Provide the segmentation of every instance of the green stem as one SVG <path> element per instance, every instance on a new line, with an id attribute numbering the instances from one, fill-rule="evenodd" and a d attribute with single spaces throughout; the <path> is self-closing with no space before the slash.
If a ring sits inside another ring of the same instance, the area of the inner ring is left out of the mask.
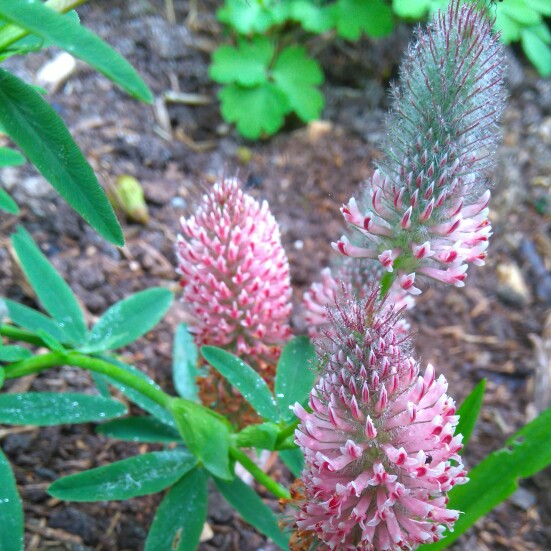
<path id="1" fill-rule="evenodd" d="M 278 498 L 290 499 L 290 494 L 287 489 L 279 484 L 257 466 L 245 453 L 238 449 L 230 446 L 230 456 L 241 464 L 257 481 Z"/>
<path id="2" fill-rule="evenodd" d="M 148 397 L 163 407 L 169 410 L 169 405 L 173 398 L 168 394 L 152 385 L 148 382 L 121 368 L 106 361 L 76 352 L 52 352 L 15 363 L 5 368 L 5 379 L 12 379 L 39 372 L 52 367 L 65 365 L 78 367 L 104 375 L 108 376 Z"/>
<path id="3" fill-rule="evenodd" d="M 14 24 L 7 24 L 0 30 L 0 52 L 31 33 L 26 30 Z M 88 0 L 49 0 L 44 4 L 59 13 L 65 13 L 86 2 Z"/>
<path id="4" fill-rule="evenodd" d="M 297 419 L 279 431 L 276 441 L 276 449 L 278 449 L 278 446 L 284 442 L 288 437 L 294 434 L 295 430 L 300 422 L 301 421 Z"/>
<path id="5" fill-rule="evenodd" d="M 23 330 L 17 328 L 11 325 L 0 325 L 0 334 L 14 340 L 22 341 L 31 344 L 38 346 L 47 346 L 45 342 L 41 338 L 34 334 L 30 332 Z"/>

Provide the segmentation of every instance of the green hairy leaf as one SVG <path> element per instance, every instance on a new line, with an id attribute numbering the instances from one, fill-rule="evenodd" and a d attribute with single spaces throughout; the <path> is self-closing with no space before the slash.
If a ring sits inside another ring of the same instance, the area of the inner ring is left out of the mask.
<path id="1" fill-rule="evenodd" d="M 247 401 L 262 418 L 275 422 L 279 422 L 279 412 L 274 398 L 267 384 L 258 373 L 244 362 L 232 354 L 220 348 L 208 346 L 201 347 L 201 353 L 207 362 L 213 367 L 237 389 Z"/>
<path id="2" fill-rule="evenodd" d="M 207 486 L 208 476 L 203 469 L 195 468 L 173 486 L 169 490 L 158 509 L 146 541 L 145 551 L 157 551 L 161 550 L 180 551 L 196 551 L 207 514 L 207 499 L 208 495 Z"/>
<path id="3" fill-rule="evenodd" d="M 97 36 L 86 28 L 81 26 L 71 18 L 65 17 L 40 2 L 14 2 L 10 0 L 0 0 L 0 15 L 10 22 L 23 28 L 35 35 L 85 61 L 97 70 L 102 73 L 131 95 L 145 102 L 152 103 L 153 99 L 151 92 L 130 64 L 114 50 Z"/>
<path id="4" fill-rule="evenodd" d="M 70 288 L 43 254 L 33 240 L 29 233 L 24 228 L 20 227 L 12 236 L 12 243 L 25 274 L 44 308 L 55 320 L 64 334 L 68 335 L 74 342 L 81 342 L 85 337 L 87 330 L 82 311 L 75 297 Z M 49 328 L 44 328 L 47 333 Z"/>
<path id="5" fill-rule="evenodd" d="M 127 441 L 152 443 L 159 442 L 176 442 L 181 441 L 180 435 L 176 429 L 169 425 L 163 423 L 154 417 L 143 416 L 137 417 L 126 417 L 122 419 L 116 419 L 100 425 L 96 428 L 96 432 L 105 436 Z"/>
<path id="6" fill-rule="evenodd" d="M 267 536 L 282 549 L 288 549 L 288 536 L 280 530 L 277 518 L 270 508 L 264 503 L 255 491 L 246 484 L 238 477 L 230 482 L 215 479 L 216 486 L 225 499 L 238 511 L 243 518 L 261 532 Z"/>
<path id="7" fill-rule="evenodd" d="M 189 332 L 186 324 L 180 323 L 177 328 L 174 336 L 173 349 L 173 379 L 176 390 L 181 397 L 194 401 L 199 401 L 198 389 L 196 379 L 199 374 L 199 370 L 197 369 L 198 351 Z"/>
<path id="8" fill-rule="evenodd" d="M 34 89 L 4 70 L 0 68 L 0 124 L 38 170 L 79 214 L 106 239 L 119 246 L 124 245 L 124 238 L 112 208 L 92 169 L 71 136 L 62 119 Z"/>
<path id="9" fill-rule="evenodd" d="M 173 300 L 173 295 L 169 290 L 161 288 L 152 288 L 137 293 L 120 301 L 108 309 L 99 319 L 90 331 L 84 345 L 79 350 L 85 353 L 95 353 L 120 348 L 134 341 L 152 329 L 165 315 Z"/>
<path id="10" fill-rule="evenodd" d="M 147 453 L 62 478 L 54 482 L 48 489 L 48 493 L 54 497 L 61 499 L 82 502 L 86 502 L 129 499 L 135 497 L 156 493 L 172 485 L 188 472 L 195 467 L 197 460 L 186 450 L 174 450 Z"/>
<path id="11" fill-rule="evenodd" d="M 0 551 L 24 551 L 24 520 L 22 503 L 17 490 L 15 478 L 8 461 L 0 448 L 0 527 Z"/>
<path id="12" fill-rule="evenodd" d="M 96 422 L 120 416 L 126 414 L 126 407 L 121 402 L 103 397 L 76 393 L 32 392 L 21 394 L 0 394 L 0 423 L 15 425 L 53 426 L 62 424 Z"/>

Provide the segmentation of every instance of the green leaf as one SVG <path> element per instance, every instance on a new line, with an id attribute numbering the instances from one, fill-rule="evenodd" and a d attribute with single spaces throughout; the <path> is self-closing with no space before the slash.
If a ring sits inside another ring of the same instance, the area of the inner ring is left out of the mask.
<path id="1" fill-rule="evenodd" d="M 97 396 L 75 393 L 35 392 L 29 392 L 22 394 L 0 394 L 0 423 L 18 425 L 50 426 L 73 423 L 81 423 L 103 421 L 110 418 L 118 417 L 126 413 L 126 407 L 121 402 Z"/>
<path id="2" fill-rule="evenodd" d="M 145 551 L 157 551 L 161 550 L 180 551 L 196 551 L 207 514 L 207 503 L 208 493 L 207 486 L 208 476 L 201 468 L 196 468 L 187 474 L 169 490 L 158 509 L 150 529 L 145 546 Z"/>
<path id="3" fill-rule="evenodd" d="M 459 408 L 457 412 L 459 416 L 459 421 L 454 434 L 463 434 L 463 446 L 465 447 L 470 439 L 480 412 L 483 401 L 486 382 L 486 379 L 482 379 L 473 390 L 466 398 Z"/>
<path id="4" fill-rule="evenodd" d="M 277 518 L 270 508 L 264 503 L 255 491 L 246 484 L 237 476 L 235 479 L 230 482 L 215 479 L 216 486 L 225 499 L 238 511 L 243 518 L 262 533 L 269 537 L 275 543 L 283 549 L 288 549 L 289 537 L 280 530 Z"/>
<path id="5" fill-rule="evenodd" d="M 12 23 L 21 27 L 83 60 L 117 84 L 132 96 L 149 103 L 154 102 L 151 92 L 131 65 L 119 54 L 92 32 L 72 20 L 45 6 L 40 2 L 14 2 L 10 0 L 0 0 L 0 14 Z"/>
<path id="6" fill-rule="evenodd" d="M 340 36 L 348 40 L 358 40 L 362 33 L 374 38 L 378 38 L 386 36 L 392 32 L 394 26 L 391 8 L 382 0 L 338 0 L 333 7 L 337 31 Z"/>
<path id="7" fill-rule="evenodd" d="M 551 48 L 535 33 L 529 29 L 521 31 L 521 41 L 524 53 L 536 68 L 542 77 L 547 77 L 551 75 Z"/>
<path id="8" fill-rule="evenodd" d="M 500 32 L 500 39 L 502 43 L 507 44 L 520 40 L 520 28 L 519 24 L 500 9 L 501 10 L 497 10 L 494 28 Z"/>
<path id="9" fill-rule="evenodd" d="M 220 478 L 230 479 L 234 476 L 230 469 L 229 456 L 229 427 L 217 414 L 198 404 L 182 398 L 174 399 L 172 409 L 176 419 L 177 425 L 184 442 L 209 472 Z"/>
<path id="10" fill-rule="evenodd" d="M 229 46 L 222 46 L 215 51 L 212 57 L 213 61 L 209 69 L 209 76 L 214 80 L 223 84 L 236 83 L 246 87 L 264 84 L 268 81 L 267 70 L 268 66 L 274 54 L 274 47 L 266 37 L 260 36 L 251 41 L 240 40 L 236 48 Z"/>
<path id="11" fill-rule="evenodd" d="M 7 147 L 0 147 L 0 167 L 12 166 L 21 165 L 26 163 L 26 159 L 22 154 L 17 151 Z"/>
<path id="12" fill-rule="evenodd" d="M 324 104 L 323 94 L 315 87 L 323 82 L 323 73 L 318 63 L 313 59 L 308 57 L 305 49 L 301 47 L 288 47 L 282 51 L 276 62 L 272 73 L 277 86 L 287 95 L 291 107 L 303 121 L 307 122 L 319 117 Z"/>
<path id="13" fill-rule="evenodd" d="M 235 435 L 235 444 L 239 447 L 251 447 L 263 449 L 274 450 L 276 445 L 279 429 L 278 425 L 271 423 L 261 423 L 247 426 Z"/>
<path id="14" fill-rule="evenodd" d="M 92 169 L 71 136 L 63 121 L 41 96 L 34 89 L 6 71 L 0 69 L 0 122 L 13 140 L 24 152 L 37 169 L 79 214 L 106 239 L 119 246 L 124 244 L 123 234 L 111 206 Z"/>
<path id="15" fill-rule="evenodd" d="M 257 372 L 244 362 L 232 354 L 220 348 L 209 346 L 202 346 L 201 353 L 207 362 L 213 367 L 237 389 L 247 401 L 262 418 L 275 422 L 279 421 L 279 414 L 275 400 L 267 384 Z"/>
<path id="16" fill-rule="evenodd" d="M 0 209 L 14 215 L 19 213 L 19 208 L 17 204 L 6 191 L 0 188 Z"/>
<path id="17" fill-rule="evenodd" d="M 30 350 L 23 347 L 15 345 L 8 345 L 0 347 L 0 361 L 11 363 L 21 361 L 33 356 Z"/>
<path id="18" fill-rule="evenodd" d="M 172 416 L 166 409 L 150 398 L 142 394 L 138 391 L 132 388 L 126 386 L 115 379 L 107 376 L 98 376 L 97 380 L 104 380 L 124 394 L 127 398 L 145 411 L 149 413 L 166 425 L 175 426 Z M 153 387 L 160 388 L 155 382 L 144 373 L 138 369 L 115 358 L 106 354 L 99 357 L 104 360 L 127 371 L 149 383 Z"/>
<path id="19" fill-rule="evenodd" d="M 81 342 L 85 337 L 87 330 L 82 311 L 76 298 L 67 284 L 43 254 L 35 243 L 30 235 L 23 227 L 19 227 L 16 233 L 12 234 L 12 243 L 25 274 L 45 310 L 57 321 L 63 332 L 76 342 Z"/>
<path id="20" fill-rule="evenodd" d="M 5 381 L 5 372 L 4 368 L 0 366 L 0 388 L 1 390 L 3 386 Z"/>
<path id="21" fill-rule="evenodd" d="M 198 351 L 189 332 L 186 323 L 179 324 L 175 333 L 173 345 L 173 378 L 175 389 L 181 397 L 194 401 L 199 401 L 198 386 L 197 388 L 196 379 L 199 374 L 199 370 L 197 369 Z"/>
<path id="22" fill-rule="evenodd" d="M 421 546 L 418 551 L 435 551 L 447 547 L 484 515 L 510 496 L 518 488 L 518 479 L 531 476 L 551 464 L 551 447 L 549 443 L 549 428 L 551 424 L 551 408 L 546 410 L 540 415 L 507 440 L 505 447 L 489 455 L 473 469 L 468 474 L 470 480 L 467 484 L 454 487 L 449 494 L 450 500 L 447 507 L 464 512 L 454 524 L 454 532 L 435 544 Z"/>
<path id="23" fill-rule="evenodd" d="M 412 19 L 418 21 L 422 19 L 427 13 L 431 4 L 431 0 L 418 0 L 414 1 L 410 0 L 392 0 L 392 8 L 395 14 L 404 19 Z"/>
<path id="24" fill-rule="evenodd" d="M 535 10 L 546 16 L 551 16 L 551 3 L 547 0 L 530 0 L 530 6 Z"/>
<path id="25" fill-rule="evenodd" d="M 96 427 L 96 432 L 105 436 L 127 441 L 152 443 L 157 442 L 179 442 L 181 438 L 177 430 L 153 417 L 144 416 L 138 417 L 128 417 L 107 422 Z"/>
<path id="26" fill-rule="evenodd" d="M 22 328 L 35 333 L 42 331 L 47 333 L 58 341 L 66 344 L 72 342 L 72 340 L 61 326 L 59 322 L 31 308 L 8 299 L 2 299 L 7 307 L 9 317 L 14 324 Z"/>
<path id="27" fill-rule="evenodd" d="M 92 469 L 62 478 L 54 482 L 48 489 L 49 494 L 59 499 L 81 502 L 88 502 L 114 500 L 123 500 L 156 493 L 172 485 L 197 465 L 197 461 L 188 450 L 172 450 L 151 452 L 129 458 L 104 466 Z"/>
<path id="28" fill-rule="evenodd" d="M 304 457 L 302 451 L 298 448 L 294 448 L 296 449 L 291 449 L 279 451 L 279 455 L 282 461 L 296 478 L 300 478 L 304 465 Z"/>
<path id="29" fill-rule="evenodd" d="M 152 288 L 137 293 L 118 302 L 109 308 L 99 319 L 90 332 L 84 344 L 79 350 L 85 353 L 95 353 L 120 348 L 134 341 L 152 329 L 165 315 L 173 301 L 173 295 L 169 290 L 162 288 Z"/>
<path id="30" fill-rule="evenodd" d="M 536 25 L 541 22 L 541 15 L 530 6 L 526 4 L 525 0 L 509 0 L 498 7 L 501 12 L 513 20 L 521 26 L 527 26 Z"/>
<path id="31" fill-rule="evenodd" d="M 316 5 L 309 1 L 305 0 L 295 0 L 290 5 L 290 17 L 295 21 L 301 24 L 304 30 L 316 34 L 321 34 L 331 29 L 334 25 L 334 20 L 332 11 L 329 6 Z"/>
<path id="32" fill-rule="evenodd" d="M 264 34 L 274 23 L 274 19 L 272 16 L 273 2 L 260 2 L 256 0 L 249 1 L 239 0 L 226 0 L 223 7 L 217 11 L 217 17 L 221 22 L 233 27 L 239 34 L 248 34 L 253 33 Z"/>
<path id="33" fill-rule="evenodd" d="M 316 376 L 314 369 L 316 356 L 314 347 L 306 336 L 299 336 L 291 340 L 284 348 L 278 362 L 275 381 L 275 394 L 281 417 L 286 422 L 291 422 L 295 417 L 293 411 L 289 408 L 297 402 L 302 403 L 308 396 L 313 387 Z"/>
<path id="34" fill-rule="evenodd" d="M 232 84 L 224 87 L 219 93 L 219 98 L 221 102 L 221 111 L 225 120 L 236 124 L 238 131 L 245 137 L 251 139 L 257 139 L 264 133 L 271 135 L 278 131 L 283 125 L 285 116 L 290 110 L 290 105 L 287 96 L 277 87 L 271 83 L 267 83 L 253 88 L 246 88 L 237 84 Z"/>
<path id="35" fill-rule="evenodd" d="M 0 551 L 24 551 L 24 520 L 22 503 L 17 490 L 15 478 L 8 461 L 0 448 L 0 524 L 3 528 L 0 531 Z"/>

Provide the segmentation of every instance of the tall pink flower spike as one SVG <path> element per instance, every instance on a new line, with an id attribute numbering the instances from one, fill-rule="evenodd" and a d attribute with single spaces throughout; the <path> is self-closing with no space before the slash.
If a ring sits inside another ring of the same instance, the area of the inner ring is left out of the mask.
<path id="1" fill-rule="evenodd" d="M 261 204 L 241 190 L 238 179 L 224 179 L 205 195 L 191 217 L 181 219 L 182 235 L 178 236 L 176 250 L 183 291 L 182 301 L 191 318 L 190 329 L 198 346 L 207 345 L 221 346 L 255 365 L 258 362 L 271 362 L 278 357 L 282 345 L 290 338 L 291 292 L 289 265 L 281 241 L 279 228 L 265 201 Z"/>
<path id="2" fill-rule="evenodd" d="M 462 3 L 454 0 L 445 12 L 435 17 L 426 32 L 418 32 L 416 43 L 411 46 L 401 68 L 399 86 L 393 87 L 393 104 L 388 120 L 388 134 L 383 147 L 385 154 L 366 186 L 361 200 L 352 199 L 340 209 L 351 230 L 332 246 L 342 254 L 359 258 L 368 258 L 380 263 L 406 291 L 414 295 L 421 293 L 423 279 L 429 278 L 460 287 L 464 285 L 469 264 L 483 265 L 491 231 L 488 206 L 490 195 L 486 173 L 491 164 L 497 141 L 497 124 L 503 110 L 505 94 L 503 83 L 504 61 L 502 48 L 492 31 L 486 10 L 476 3 Z"/>
<path id="3" fill-rule="evenodd" d="M 377 300 L 379 289 L 373 287 L 366 300 L 349 299 L 341 302 L 331 314 L 332 331 L 319 358 L 321 378 L 310 394 L 310 413 L 297 403 L 294 408 L 300 422 L 296 432 L 296 442 L 304 453 L 305 465 L 302 475 L 303 495 L 297 501 L 295 542 L 309 541 L 329 550 L 400 551 L 440 539 L 445 527 L 451 528 L 460 512 L 446 509 L 447 493 L 453 486 L 467 481 L 459 453 L 462 437 L 453 433 L 458 422 L 453 400 L 446 395 L 447 383 L 443 375 L 436 379 L 434 368 L 429 364 L 421 377 L 418 363 L 410 354 L 410 338 L 397 335 L 395 329 L 398 317 Z"/>

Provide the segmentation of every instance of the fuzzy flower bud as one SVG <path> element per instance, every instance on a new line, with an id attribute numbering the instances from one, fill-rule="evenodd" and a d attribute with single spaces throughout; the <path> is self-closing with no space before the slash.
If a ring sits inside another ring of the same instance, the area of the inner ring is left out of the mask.
<path id="1" fill-rule="evenodd" d="M 207 345 L 221 346 L 255 365 L 260 361 L 269 362 L 277 358 L 281 347 L 290 336 L 291 292 L 289 267 L 287 258 L 281 243 L 279 228 L 265 201 L 261 204 L 241 190 L 237 179 L 224 179 L 205 195 L 191 217 L 181 220 L 182 235 L 177 237 L 176 251 L 183 290 L 182 301 L 191 319 L 189 326 L 198 346 Z"/>
<path id="2" fill-rule="evenodd" d="M 388 119 L 388 134 L 383 148 L 386 154 L 367 184 L 362 201 L 351 200 L 341 210 L 352 231 L 348 237 L 344 236 L 332 246 L 344 255 L 377 260 L 411 295 L 422 292 L 413 282 L 416 278 L 430 278 L 463 287 L 468 264 L 483 265 L 492 228 L 488 219 L 490 193 L 485 175 L 491 164 L 497 140 L 496 127 L 503 109 L 505 96 L 503 84 L 504 61 L 501 44 L 492 32 L 488 14 L 473 4 L 453 0 L 446 11 L 435 17 L 426 32 L 419 32 L 401 68 L 400 85 L 393 89 L 393 106 Z"/>
<path id="3" fill-rule="evenodd" d="M 297 403 L 294 411 L 301 421 L 294 435 L 305 456 L 305 466 L 301 479 L 303 494 L 295 500 L 298 507 L 295 517 L 296 532 L 294 540 L 301 545 L 307 542 L 332 550 L 397 551 L 440 540 L 444 527 L 451 528 L 460 512 L 446 509 L 447 493 L 453 486 L 467 481 L 459 454 L 462 436 L 453 434 L 458 421 L 453 400 L 446 395 L 447 383 L 443 376 L 436 378 L 434 369 L 429 363 L 423 375 L 419 375 L 419 365 L 412 356 L 408 337 L 398 336 L 395 330 L 397 315 L 388 311 L 377 300 L 378 288 L 373 288 L 365 301 L 344 300 L 332 314 L 332 336 L 320 358 L 322 369 L 320 380 L 310 394 L 310 414 Z"/>
<path id="4" fill-rule="evenodd" d="M 303 296 L 302 302 L 308 333 L 311 338 L 318 339 L 326 335 L 330 329 L 329 310 L 339 301 L 338 296 L 354 296 L 360 299 L 364 299 L 372 284 L 379 281 L 384 271 L 377 263 L 345 257 L 343 261 L 337 266 L 324 268 L 321 272 L 321 280 L 314 282 Z M 385 307 L 396 311 L 413 307 L 415 299 L 395 282 L 390 289 L 385 303 Z M 397 323 L 396 330 L 405 334 L 409 329 L 409 323 L 401 317 Z"/>

